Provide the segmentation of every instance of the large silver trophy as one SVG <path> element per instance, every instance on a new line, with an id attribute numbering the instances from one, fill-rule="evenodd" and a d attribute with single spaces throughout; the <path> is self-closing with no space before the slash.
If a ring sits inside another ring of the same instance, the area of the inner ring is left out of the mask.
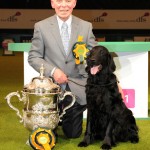
<path id="1" fill-rule="evenodd" d="M 40 76 L 38 77 L 33 78 L 29 84 L 25 85 L 22 91 L 21 90 L 22 96 L 21 96 L 19 92 L 15 92 L 9 93 L 6 97 L 7 102 L 10 107 L 17 112 L 17 117 L 18 115 L 21 120 L 19 121 L 24 124 L 25 127 L 31 131 L 35 131 L 32 135 L 30 140 L 30 142 L 35 144 L 31 145 L 37 147 L 34 149 L 48 150 L 55 146 L 55 141 L 54 136 L 52 132 L 58 125 L 59 121 L 61 121 L 62 116 L 66 113 L 66 110 L 70 108 L 75 102 L 75 96 L 70 92 L 66 91 L 62 91 L 59 85 L 55 84 L 51 78 L 48 78 L 44 77 L 44 69 L 43 64 L 40 70 Z M 67 95 L 71 96 L 72 100 L 69 105 L 64 108 L 61 114 L 59 114 L 59 110 L 58 106 L 59 102 L 64 100 L 65 96 L 67 96 Z M 19 109 L 15 107 L 11 104 L 11 99 L 13 96 L 17 96 L 19 100 L 19 101 L 23 102 L 24 106 L 24 107 L 22 111 L 24 112 L 20 113 Z M 39 143 L 35 143 L 35 142 L 31 140 L 34 140 L 34 138 L 37 138 L 36 141 L 40 142 Z M 39 137 L 38 138 L 36 136 L 37 132 Z M 38 134 L 41 133 L 41 135 Z"/>

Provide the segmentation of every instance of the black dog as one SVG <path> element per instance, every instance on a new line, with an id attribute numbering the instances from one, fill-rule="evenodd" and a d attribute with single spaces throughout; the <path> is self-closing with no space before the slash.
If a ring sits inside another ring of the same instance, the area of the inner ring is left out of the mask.
<path id="1" fill-rule="evenodd" d="M 117 142 L 124 142 L 131 141 L 131 143 L 138 143 L 139 139 L 138 132 L 138 128 L 134 117 L 131 110 L 128 109 L 124 103 L 121 95 L 118 88 L 118 82 L 116 76 L 113 72 L 115 71 L 116 67 L 112 57 L 108 50 L 102 46 L 96 46 L 91 50 L 89 55 L 87 58 L 87 65 L 86 69 L 88 76 L 86 88 L 87 102 L 87 122 L 85 135 L 83 141 L 78 144 L 79 147 L 85 147 L 92 143 L 96 139 L 104 140 L 103 141 L 101 148 L 107 150 L 111 149 L 112 146 L 116 146 Z"/>

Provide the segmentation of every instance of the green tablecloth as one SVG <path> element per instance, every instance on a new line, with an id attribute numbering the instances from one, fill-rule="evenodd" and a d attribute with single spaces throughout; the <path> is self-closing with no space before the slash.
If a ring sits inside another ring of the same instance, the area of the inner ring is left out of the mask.
<path id="1" fill-rule="evenodd" d="M 99 42 L 99 44 L 104 46 L 111 52 L 135 52 L 150 51 L 150 42 Z M 8 46 L 8 50 L 13 51 L 17 51 L 28 52 L 30 50 L 31 44 L 32 43 L 9 43 Z"/>

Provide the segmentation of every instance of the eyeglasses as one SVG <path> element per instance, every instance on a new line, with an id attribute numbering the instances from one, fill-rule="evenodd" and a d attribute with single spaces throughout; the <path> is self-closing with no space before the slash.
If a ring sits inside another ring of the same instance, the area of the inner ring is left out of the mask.
<path id="1" fill-rule="evenodd" d="M 56 3 L 61 4 L 64 2 L 67 4 L 68 4 L 74 1 L 75 0 L 54 0 Z"/>

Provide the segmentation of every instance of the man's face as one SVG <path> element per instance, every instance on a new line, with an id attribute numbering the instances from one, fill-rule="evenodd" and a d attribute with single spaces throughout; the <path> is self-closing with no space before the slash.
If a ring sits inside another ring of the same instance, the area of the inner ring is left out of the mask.
<path id="1" fill-rule="evenodd" d="M 60 17 L 61 20 L 66 21 L 72 13 L 73 9 L 76 5 L 76 0 L 51 0 L 51 5 L 53 9 L 55 9 L 56 14 Z"/>

